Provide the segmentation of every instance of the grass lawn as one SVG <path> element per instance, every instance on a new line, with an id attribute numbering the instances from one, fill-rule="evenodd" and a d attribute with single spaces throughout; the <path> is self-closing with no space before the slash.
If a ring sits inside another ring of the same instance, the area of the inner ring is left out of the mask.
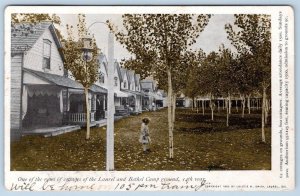
<path id="1" fill-rule="evenodd" d="M 118 170 L 271 170 L 271 133 L 270 124 L 266 130 L 266 143 L 261 143 L 261 119 L 260 112 L 254 113 L 249 115 L 245 113 L 245 118 L 241 118 L 241 115 L 236 113 L 231 115 L 230 120 L 230 126 L 227 128 L 225 123 L 226 117 L 225 112 L 215 113 L 215 120 L 211 122 L 209 109 L 204 116 L 189 109 L 177 109 L 174 136 L 174 159 L 168 159 L 168 138 L 167 109 L 154 112 L 145 112 L 137 116 L 130 116 L 115 122 L 115 169 Z M 91 140 L 85 141 L 85 129 L 82 130 L 53 137 L 45 138 L 38 136 L 25 136 L 19 141 L 11 143 L 11 170 L 49 170 L 53 171 L 64 170 L 70 171 L 105 170 L 106 148 L 106 132 L 105 127 L 91 129 Z M 141 144 L 138 142 L 141 119 L 147 116 L 152 120 L 149 125 L 152 142 L 151 147 L 152 151 L 148 154 L 143 154 Z"/>

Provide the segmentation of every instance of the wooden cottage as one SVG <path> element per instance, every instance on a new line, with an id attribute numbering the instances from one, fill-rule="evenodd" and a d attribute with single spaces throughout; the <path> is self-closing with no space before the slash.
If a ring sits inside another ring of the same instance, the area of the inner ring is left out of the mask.
<path id="1" fill-rule="evenodd" d="M 64 124 L 64 114 L 67 109 L 67 89 L 80 89 L 81 87 L 78 83 L 68 78 L 64 69 L 63 60 L 63 55 L 59 50 L 62 46 L 55 32 L 55 28 L 51 22 L 43 22 L 35 24 L 27 23 L 13 24 L 11 28 L 11 105 L 11 113 L 10 117 L 11 127 L 11 138 L 14 139 L 18 138 L 23 134 L 38 132 L 44 132 L 40 128 L 59 127 Z"/>

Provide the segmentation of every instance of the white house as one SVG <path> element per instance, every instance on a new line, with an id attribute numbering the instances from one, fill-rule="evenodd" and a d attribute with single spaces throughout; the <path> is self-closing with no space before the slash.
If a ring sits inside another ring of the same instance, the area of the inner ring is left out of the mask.
<path id="1" fill-rule="evenodd" d="M 123 104 L 123 102 L 128 96 L 128 94 L 122 91 L 121 90 L 121 86 L 123 83 L 123 77 L 122 75 L 120 66 L 118 62 L 116 61 L 114 64 L 115 67 L 114 72 L 114 91 L 115 97 L 114 101 L 115 107 L 115 115 L 121 116 L 128 115 L 128 111 Z"/>
<path id="2" fill-rule="evenodd" d="M 135 80 L 135 86 L 136 102 L 136 112 L 141 113 L 142 111 L 142 104 L 143 94 L 141 89 L 140 76 L 139 74 L 135 74 L 134 76 Z"/>
<path id="3" fill-rule="evenodd" d="M 97 86 L 99 86 L 106 90 L 107 90 L 108 81 L 108 77 L 107 70 L 108 62 L 106 56 L 102 53 L 101 52 L 98 58 L 99 66 L 98 72 L 99 74 L 98 79 L 95 84 Z M 106 118 L 107 114 L 107 93 L 97 93 L 99 94 L 94 94 L 95 98 L 94 96 L 95 105 L 94 108 L 96 111 L 95 115 L 95 119 L 98 120 L 105 118 Z"/>
<path id="4" fill-rule="evenodd" d="M 11 113 L 10 117 L 11 127 L 11 138 L 15 139 L 28 132 L 38 128 L 63 126 L 64 122 L 64 115 L 68 108 L 67 101 L 67 93 L 68 89 L 80 89 L 81 87 L 78 83 L 66 77 L 66 72 L 63 65 L 63 56 L 59 49 L 62 47 L 60 42 L 55 32 L 55 28 L 51 22 L 42 22 L 36 24 L 24 23 L 12 25 L 11 30 Z"/>
<path id="5" fill-rule="evenodd" d="M 127 94 L 129 96 L 124 99 L 123 100 L 122 104 L 129 107 L 129 112 L 133 114 L 137 114 L 142 112 L 142 106 L 141 108 L 142 99 L 142 95 L 140 85 L 140 76 L 139 74 L 135 74 L 134 71 L 128 70 L 124 68 L 121 68 L 121 73 L 123 80 L 121 84 L 121 91 Z"/>
<path id="6" fill-rule="evenodd" d="M 155 110 L 156 101 L 155 97 L 156 87 L 155 81 L 151 78 L 147 78 L 145 79 L 140 81 L 142 90 L 144 94 L 143 98 L 142 103 L 143 110 Z"/>

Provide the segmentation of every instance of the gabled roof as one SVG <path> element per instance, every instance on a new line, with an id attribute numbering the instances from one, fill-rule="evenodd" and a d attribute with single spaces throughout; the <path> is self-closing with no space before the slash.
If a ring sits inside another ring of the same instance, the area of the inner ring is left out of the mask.
<path id="1" fill-rule="evenodd" d="M 103 64 L 107 74 L 107 70 L 108 62 L 106 56 L 102 53 L 100 53 L 98 59 L 101 67 L 101 64 Z"/>
<path id="2" fill-rule="evenodd" d="M 135 81 L 138 86 L 140 83 L 140 74 L 136 74 L 134 75 L 135 77 Z"/>
<path id="3" fill-rule="evenodd" d="M 128 80 L 129 78 L 129 83 L 132 83 L 132 80 L 135 80 L 134 76 L 135 78 L 134 74 L 135 76 L 135 74 L 133 70 L 127 70 Z"/>
<path id="4" fill-rule="evenodd" d="M 114 65 L 116 70 L 117 70 L 120 80 L 121 83 L 123 80 L 123 76 L 122 78 L 120 67 L 118 62 L 116 61 L 115 60 Z"/>
<path id="5" fill-rule="evenodd" d="M 127 78 L 128 77 L 127 73 L 127 69 L 121 67 L 120 69 L 123 80 L 124 80 L 125 74 Z"/>
<path id="6" fill-rule="evenodd" d="M 21 53 L 28 50 L 33 47 L 33 46 L 46 29 L 49 29 L 58 48 L 61 48 L 62 46 L 57 35 L 55 31 L 55 28 L 52 22 L 48 21 L 44 21 L 36 24 L 26 22 L 22 23 L 14 24 L 11 25 L 11 52 L 14 53 Z M 60 54 L 63 58 L 61 51 Z"/>

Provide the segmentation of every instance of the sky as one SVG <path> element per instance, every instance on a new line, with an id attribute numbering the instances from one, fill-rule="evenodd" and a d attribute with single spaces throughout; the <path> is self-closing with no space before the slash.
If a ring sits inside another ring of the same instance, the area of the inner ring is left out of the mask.
<path id="1" fill-rule="evenodd" d="M 208 53 L 213 51 L 217 51 L 222 43 L 233 51 L 235 51 L 234 47 L 232 46 L 230 42 L 227 38 L 226 32 L 224 28 L 225 24 L 229 23 L 233 24 L 234 20 L 234 16 L 228 14 L 226 15 L 213 15 L 210 20 L 208 24 L 198 38 L 195 44 L 191 48 L 195 50 L 201 48 L 204 52 Z M 89 26 L 96 21 L 105 22 L 108 20 L 112 21 L 113 24 L 119 28 L 117 29 L 122 29 L 122 19 L 121 15 L 114 15 L 100 14 L 94 15 L 90 15 L 86 15 L 86 19 L 87 27 L 90 26 L 89 31 L 92 34 L 94 34 L 97 44 L 97 45 L 106 56 L 107 56 L 108 43 L 107 43 L 109 31 L 108 27 L 106 25 L 99 23 Z M 61 27 L 59 27 L 63 35 L 67 37 L 66 30 L 66 24 L 72 25 L 76 28 L 77 20 L 77 15 L 69 14 L 61 14 L 57 16 L 61 17 Z M 132 55 L 119 43 L 115 39 L 114 46 L 114 52 L 115 58 L 119 61 L 125 58 L 130 58 Z"/>

